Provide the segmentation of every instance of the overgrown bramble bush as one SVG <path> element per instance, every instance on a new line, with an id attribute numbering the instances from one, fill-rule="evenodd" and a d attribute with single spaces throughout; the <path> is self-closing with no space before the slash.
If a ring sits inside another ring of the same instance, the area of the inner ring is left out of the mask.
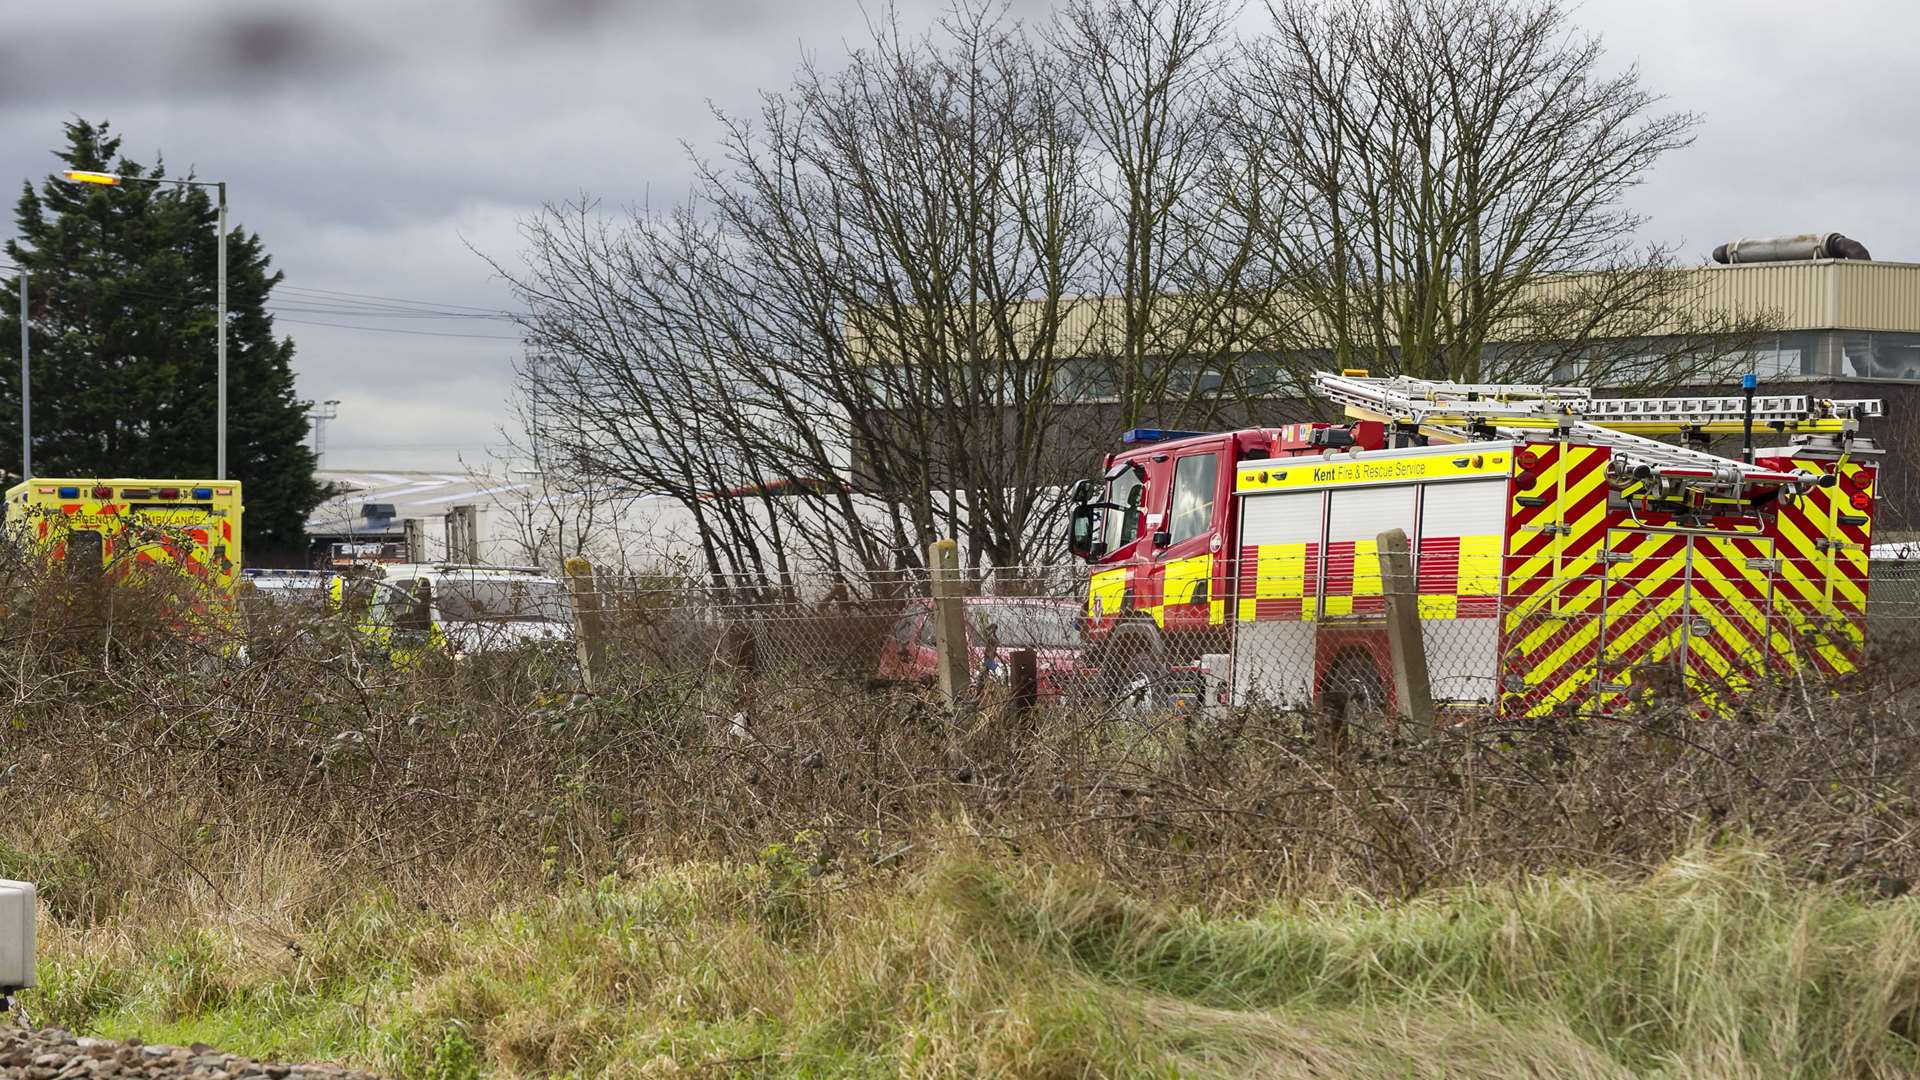
<path id="1" fill-rule="evenodd" d="M 15 657 L 0 673 L 6 705 L 2 799 L 130 826 L 89 830 L 93 874 L 57 873 L 48 898 L 70 915 L 111 912 L 115 877 L 191 866 L 199 838 L 270 830 L 348 863 L 386 866 L 429 883 L 449 856 L 592 879 L 642 853 L 748 857 L 803 833 L 817 838 L 821 864 L 839 870 L 908 863 L 954 821 L 1009 851 L 1043 848 L 1130 883 L 1194 895 L 1261 894 L 1334 880 L 1402 896 L 1468 877 L 1562 867 L 1627 870 L 1656 864 L 1704 836 L 1759 835 L 1808 874 L 1897 893 L 1920 871 L 1908 826 L 1920 797 L 1920 714 L 1897 666 L 1887 664 L 1833 685 L 1790 681 L 1755 692 L 1735 715 L 1706 719 L 1690 701 L 1655 703 L 1616 720 L 1484 721 L 1422 730 L 1382 717 L 1355 719 L 1334 739 L 1317 716 L 1265 710 L 1155 717 L 1098 705 L 956 714 L 914 689 L 870 690 L 859 665 L 752 668 L 719 654 L 699 667 L 662 664 L 656 651 L 618 649 L 591 696 L 563 657 L 516 651 L 395 668 L 322 610 L 269 611 L 240 626 L 179 631 L 166 598 L 107 589 L 104 608 L 75 601 L 73 581 L 13 567 L 0 633 Z M 728 636 L 701 623 L 700 639 L 716 645 Z"/>
<path id="2" fill-rule="evenodd" d="M 1106 1073 L 1166 1071 L 1599 1075 L 1666 1067 L 1696 1074 L 1893 1074 L 1913 1063 L 1912 901 L 1885 902 L 1920 872 L 1909 830 L 1920 780 L 1914 695 L 1891 667 L 1831 685 L 1782 683 L 1718 720 L 1673 701 L 1609 722 L 1473 723 L 1427 730 L 1360 716 L 1335 733 L 1316 716 L 1267 711 L 1156 717 L 1092 706 L 953 714 L 916 690 L 869 690 L 858 665 L 759 668 L 724 648 L 728 629 L 694 622 L 714 652 L 698 666 L 619 646 L 593 695 L 551 657 L 516 652 L 395 668 L 324 611 L 262 611 L 245 626 L 178 628 L 172 600 L 110 593 L 10 566 L 0 627 L 13 660 L 0 671 L 0 873 L 39 881 L 48 913 L 46 985 L 29 1003 L 62 1024 L 220 1041 L 244 1052 L 349 1057 L 409 1076 L 473 1076 L 477 1070 Z"/>

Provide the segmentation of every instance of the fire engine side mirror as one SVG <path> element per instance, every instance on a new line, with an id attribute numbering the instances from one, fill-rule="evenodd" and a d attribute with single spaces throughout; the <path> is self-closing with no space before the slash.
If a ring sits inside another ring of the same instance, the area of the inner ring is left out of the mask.
<path id="1" fill-rule="evenodd" d="M 1103 553 L 1104 544 L 1099 538 L 1099 507 L 1089 503 L 1082 503 L 1073 509 L 1070 521 L 1068 541 L 1069 552 L 1075 556 L 1085 560 L 1096 558 Z"/>
<path id="2" fill-rule="evenodd" d="M 1075 481 L 1071 487 L 1069 495 L 1071 502 L 1077 505 L 1089 503 L 1095 492 L 1095 485 L 1090 479 L 1082 478 Z"/>

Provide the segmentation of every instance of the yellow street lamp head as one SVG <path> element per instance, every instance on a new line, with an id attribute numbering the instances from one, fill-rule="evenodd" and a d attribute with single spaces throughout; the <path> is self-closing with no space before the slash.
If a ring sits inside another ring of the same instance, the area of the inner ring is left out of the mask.
<path id="1" fill-rule="evenodd" d="M 111 173 L 80 170 L 69 170 L 64 173 L 64 178 L 72 182 L 110 186 L 119 186 L 122 182 L 122 177 Z"/>

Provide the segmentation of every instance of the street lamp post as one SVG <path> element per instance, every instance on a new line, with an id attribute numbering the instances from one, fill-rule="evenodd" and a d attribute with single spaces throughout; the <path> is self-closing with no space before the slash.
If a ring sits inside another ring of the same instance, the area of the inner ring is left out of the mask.
<path id="1" fill-rule="evenodd" d="M 217 185 L 217 326 L 216 330 L 217 376 L 217 409 L 216 424 L 217 450 L 216 480 L 228 480 L 227 445 L 227 423 L 228 417 L 227 394 L 228 385 L 227 370 L 227 211 L 226 184 L 221 180 Z"/>
<path id="2" fill-rule="evenodd" d="M 32 479 L 31 452 L 30 372 L 29 280 L 31 275 L 26 267 L 0 263 L 3 268 L 16 270 L 19 293 L 19 315 L 20 323 L 22 412 L 21 416 L 22 460 L 21 480 Z"/>
<path id="3" fill-rule="evenodd" d="M 153 178 L 84 170 L 68 170 L 63 175 L 71 182 L 109 186 L 118 186 L 128 181 L 157 184 L 171 184 L 183 187 L 211 187 L 217 190 L 217 324 L 216 328 L 217 378 L 217 417 L 216 421 L 217 451 L 216 480 L 228 480 L 227 455 L 227 208 L 226 185 L 225 181 L 205 181 L 165 178 Z M 24 310 L 24 284 L 22 290 Z"/>
<path id="4" fill-rule="evenodd" d="M 26 267 L 19 267 L 18 272 L 20 334 L 21 338 L 22 447 L 23 455 L 22 481 L 32 479 L 31 452 L 30 390 L 30 336 L 28 292 L 30 275 Z"/>

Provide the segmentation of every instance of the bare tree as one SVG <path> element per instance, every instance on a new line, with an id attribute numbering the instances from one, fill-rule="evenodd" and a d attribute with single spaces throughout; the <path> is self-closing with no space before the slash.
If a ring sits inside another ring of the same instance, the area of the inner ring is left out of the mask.
<path id="1" fill-rule="evenodd" d="M 1091 245 L 1092 214 L 1078 176 L 1086 166 L 1080 129 L 1059 90 L 1062 72 L 1026 38 L 983 11 L 960 9 L 942 23 L 943 43 L 906 38 L 890 24 L 839 73 L 804 69 L 788 100 L 769 105 L 757 135 L 735 124 L 726 145 L 736 168 L 708 185 L 730 228 L 756 253 L 755 304 L 762 313 L 773 306 L 804 333 L 784 333 L 779 355 L 745 367 L 758 392 L 810 436 L 821 415 L 843 416 L 852 436 L 845 461 L 811 459 L 887 502 L 889 530 L 861 545 L 866 562 L 916 563 L 926 543 L 942 534 L 963 537 L 974 560 L 1003 566 L 1027 559 L 1030 521 L 1047 515 L 1039 449 L 1051 413 L 1069 297 Z"/>
<path id="2" fill-rule="evenodd" d="M 1101 243 L 1094 249 L 1092 289 L 1100 312 L 1073 343 L 1083 369 L 1096 374 L 1074 389 L 1113 398 L 1125 423 L 1150 419 L 1177 426 L 1211 423 L 1266 387 L 1238 360 L 1293 345 L 1291 312 L 1273 300 L 1278 281 L 1253 275 L 1261 233 L 1248 216 L 1260 182 L 1244 157 L 1231 154 L 1229 112 L 1235 73 L 1229 31 L 1241 5 L 1223 0 L 1069 0 L 1048 30 L 1045 39 L 1071 75 L 1067 90 L 1102 164 L 1086 179 L 1102 210 Z"/>
<path id="3" fill-rule="evenodd" d="M 1549 0 L 1274 0 L 1272 33 L 1249 47 L 1237 109 L 1236 142 L 1272 181 L 1256 191 L 1268 253 L 1332 363 L 1468 381 L 1541 381 L 1556 378 L 1640 386 L 1722 376 L 1743 351 L 1754 324 L 1704 309 L 1696 280 L 1676 270 L 1671 250 L 1635 243 L 1643 219 L 1625 205 L 1626 194 L 1662 156 L 1689 143 L 1697 117 L 1664 110 L 1633 68 L 1609 73 L 1599 41 L 1570 30 L 1564 10 Z"/>
<path id="4" fill-rule="evenodd" d="M 475 486 L 475 495 L 506 528 L 497 531 L 511 550 L 510 559 L 521 564 L 559 567 L 570 558 L 585 557 L 603 566 L 625 563 L 628 553 L 622 541 L 624 520 L 632 506 L 633 498 L 589 471 L 565 466 L 548 435 L 547 419 L 538 402 L 520 394 L 512 404 L 518 431 L 502 431 L 509 448 L 504 452 L 489 451 L 491 466 L 486 469 L 467 468 L 468 476 Z M 524 370 L 535 380 L 544 377 L 543 357 L 529 357 Z"/>
<path id="5" fill-rule="evenodd" d="M 526 222 L 526 269 L 510 274 L 527 301 L 529 346 L 550 360 L 520 383 L 542 414 L 556 472 L 605 479 L 626 493 L 664 495 L 686 510 L 708 573 L 718 581 L 779 593 L 805 571 L 856 580 L 919 567 L 931 539 L 960 537 L 977 571 L 1034 562 L 1055 552 L 1066 479 L 1083 473 L 1120 426 L 1246 423 L 1263 401 L 1304 395 L 1304 373 L 1333 362 L 1478 382 L 1570 378 L 1644 385 L 1718 373 L 1740 355 L 1742 324 L 1708 314 L 1667 250 L 1638 246 L 1625 194 L 1661 155 L 1687 143 L 1695 118 L 1663 111 L 1632 70 L 1607 75 L 1598 43 L 1572 34 L 1551 0 L 1284 0 L 1267 37 L 1243 47 L 1232 38 L 1234 0 L 1070 0 L 1038 35 L 973 0 L 961 0 L 929 35 L 909 35 L 889 16 L 833 71 L 810 61 L 752 117 L 726 116 L 718 155 L 700 161 L 694 198 L 670 211 L 610 219 L 584 196 Z"/>
<path id="6" fill-rule="evenodd" d="M 694 517 L 710 572 L 729 581 L 790 581 L 797 561 L 851 575 L 918 566 L 931 539 L 960 536 L 976 568 L 1030 563 L 1055 548 L 1065 479 L 1078 473 L 1095 443 L 1062 435 L 1075 406 L 1108 399 L 1119 368 L 1124 416 L 1219 396 L 1188 359 L 1225 356 L 1251 323 L 1221 285 L 1245 264 L 1249 230 L 1222 226 L 1206 187 L 1220 182 L 1217 98 L 1224 6 L 1205 0 L 1074 6 L 1054 30 L 1059 48 L 1049 49 L 990 7 L 959 6 L 928 36 L 910 37 L 890 20 L 836 72 L 805 64 L 787 93 L 768 96 L 756 118 L 727 117 L 719 160 L 702 164 L 696 202 L 663 215 L 638 214 L 616 227 L 586 201 L 552 208 L 526 226 L 529 269 L 513 276 L 530 305 L 529 344 L 552 359 L 540 377 L 523 371 L 522 388 L 548 414 L 548 439 L 571 455 L 570 467 L 679 499 Z M 1129 71 L 1143 63 L 1153 84 L 1145 110 L 1133 107 Z M 1117 310 L 1096 299 L 1111 292 L 1128 298 Z"/>
<path id="7" fill-rule="evenodd" d="M 748 422 L 727 349 L 731 293 L 707 294 L 718 231 L 683 210 L 663 218 L 637 215 L 623 224 L 603 218 L 593 201 L 555 205 L 523 225 L 528 269 L 514 278 L 533 313 L 524 330 L 537 362 L 521 366 L 518 383 L 526 410 L 536 412 L 549 482 L 565 487 L 601 486 L 620 495 L 662 495 L 686 510 L 707 573 L 727 582 L 777 583 L 786 562 L 776 515 L 755 516 L 751 499 L 724 497 L 763 481 L 771 471 L 797 468 L 763 424 Z"/>

